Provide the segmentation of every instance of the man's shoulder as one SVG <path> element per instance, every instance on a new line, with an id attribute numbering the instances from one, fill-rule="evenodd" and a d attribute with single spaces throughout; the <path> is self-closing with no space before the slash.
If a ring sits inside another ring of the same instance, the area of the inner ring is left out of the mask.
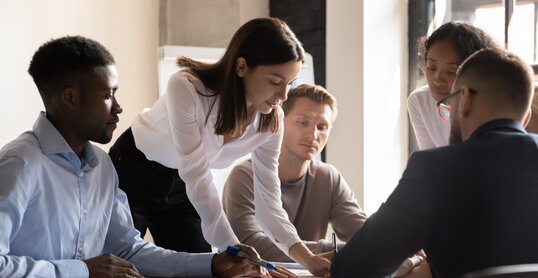
<path id="1" fill-rule="evenodd" d="M 310 182 L 313 183 L 319 184 L 325 187 L 329 184 L 333 188 L 341 184 L 345 184 L 344 180 L 341 173 L 339 171 L 334 165 L 324 162 L 317 160 L 312 160 L 310 164 L 309 170 L 309 174 L 311 178 Z"/>
<path id="2" fill-rule="evenodd" d="M 418 150 L 411 153 L 409 157 L 409 161 L 419 161 L 419 163 L 428 163 L 428 161 L 435 161 L 435 163 L 431 162 L 437 167 L 440 164 L 447 163 L 451 163 L 448 161 L 443 161 L 439 159 L 443 158 L 458 157 L 463 149 L 466 147 L 464 144 L 454 144 L 429 149 L 423 150 Z"/>
<path id="3" fill-rule="evenodd" d="M 242 162 L 233 167 L 228 176 L 225 185 L 225 191 L 232 191 L 230 190 L 236 191 L 240 188 L 247 187 L 253 187 L 253 172 L 250 158 Z"/>
<path id="4" fill-rule="evenodd" d="M 247 159 L 235 165 L 232 170 L 232 174 L 234 172 L 238 172 L 252 176 L 252 163 L 251 159 Z"/>
<path id="5" fill-rule="evenodd" d="M 225 211 L 233 204 L 246 202 L 247 199 L 253 201 L 254 195 L 254 189 L 252 176 L 252 168 L 250 159 L 242 162 L 238 164 L 233 167 L 225 181 L 222 196 L 222 200 Z"/>
<path id="6" fill-rule="evenodd" d="M 14 157 L 18 157 L 25 161 L 36 161 L 37 158 L 43 156 L 43 153 L 41 149 L 38 141 L 33 132 L 28 131 L 23 133 L 16 138 L 5 145 L 0 151 L 0 157 L 8 157 L 6 156 Z"/>
<path id="7" fill-rule="evenodd" d="M 312 175 L 325 175 L 336 174 L 340 174 L 339 170 L 333 165 L 319 160 L 312 160 L 310 164 L 309 171 L 310 171 Z"/>

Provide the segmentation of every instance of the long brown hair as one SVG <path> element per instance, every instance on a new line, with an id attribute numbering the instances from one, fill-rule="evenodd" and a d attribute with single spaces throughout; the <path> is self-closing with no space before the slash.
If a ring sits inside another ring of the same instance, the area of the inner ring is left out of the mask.
<path id="1" fill-rule="evenodd" d="M 178 58 L 177 64 L 198 77 L 206 86 L 213 91 L 213 95 L 204 95 L 209 97 L 219 96 L 217 120 L 215 124 L 215 134 L 219 135 L 240 133 L 241 124 L 247 117 L 246 95 L 242 78 L 236 74 L 236 60 L 240 57 L 244 58 L 248 67 L 253 68 L 260 65 L 274 65 L 286 63 L 292 61 L 304 61 L 304 50 L 301 44 L 286 23 L 276 18 L 258 18 L 249 21 L 240 27 L 233 36 L 222 58 L 215 63 L 211 64 L 201 62 L 183 56 Z M 273 110 L 268 114 L 261 114 L 258 132 L 264 132 L 268 130 L 274 132 L 278 131 L 279 121 L 277 112 Z M 210 111 L 213 109 L 214 102 Z"/>

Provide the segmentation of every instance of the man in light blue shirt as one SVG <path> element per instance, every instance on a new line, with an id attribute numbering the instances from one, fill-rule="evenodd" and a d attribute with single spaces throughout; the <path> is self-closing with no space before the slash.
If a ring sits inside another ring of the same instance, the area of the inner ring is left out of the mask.
<path id="1" fill-rule="evenodd" d="M 112 55 L 99 43 L 83 37 L 65 37 L 47 42 L 34 54 L 29 69 L 42 97 L 46 112 L 41 112 L 32 129 L 6 145 L 0 152 L 0 277 L 96 277 L 109 276 L 128 277 L 157 276 L 208 277 L 215 276 L 230 277 L 248 275 L 263 276 L 267 273 L 243 260 L 225 253 L 217 254 L 190 254 L 167 250 L 143 241 L 133 225 L 126 195 L 118 188 L 118 178 L 108 155 L 102 150 L 88 142 L 106 143 L 110 141 L 122 110 L 115 97 L 118 86 L 117 73 Z M 250 247 L 240 246 L 244 251 L 257 255 Z"/>

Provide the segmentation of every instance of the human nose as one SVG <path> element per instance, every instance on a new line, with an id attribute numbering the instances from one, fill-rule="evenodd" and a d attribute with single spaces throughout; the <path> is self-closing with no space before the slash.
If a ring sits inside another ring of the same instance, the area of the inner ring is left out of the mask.
<path id="1" fill-rule="evenodd" d="M 434 75 L 434 83 L 437 85 L 442 85 L 446 84 L 446 81 L 442 73 L 442 71 L 438 70 Z"/>
<path id="2" fill-rule="evenodd" d="M 114 98 L 112 109 L 112 111 L 116 114 L 121 114 L 123 111 L 123 109 L 117 100 L 115 96 Z"/>
<path id="3" fill-rule="evenodd" d="M 289 86 L 287 85 L 286 85 L 276 93 L 276 97 L 282 101 L 283 102 L 287 99 L 287 95 L 289 90 Z"/>
<path id="4" fill-rule="evenodd" d="M 311 139 L 317 140 L 319 136 L 319 132 L 318 128 L 314 125 L 310 128 L 309 127 L 308 137 L 313 138 Z"/>

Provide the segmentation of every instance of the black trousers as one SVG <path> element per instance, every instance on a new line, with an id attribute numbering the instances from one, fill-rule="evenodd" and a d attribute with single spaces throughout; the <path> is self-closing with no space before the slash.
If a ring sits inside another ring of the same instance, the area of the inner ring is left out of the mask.
<path id="1" fill-rule="evenodd" d="M 110 149 L 109 154 L 119 176 L 119 187 L 126 192 L 135 226 L 140 232 L 143 238 L 147 229 L 149 229 L 153 237 L 155 244 L 167 249 L 195 253 L 211 251 L 211 246 L 205 241 L 201 229 L 201 219 L 186 195 L 185 184 L 178 174 L 177 169 L 168 168 L 154 161 L 148 160 L 142 152 L 136 148 L 132 132 L 130 128 L 122 134 Z"/>

